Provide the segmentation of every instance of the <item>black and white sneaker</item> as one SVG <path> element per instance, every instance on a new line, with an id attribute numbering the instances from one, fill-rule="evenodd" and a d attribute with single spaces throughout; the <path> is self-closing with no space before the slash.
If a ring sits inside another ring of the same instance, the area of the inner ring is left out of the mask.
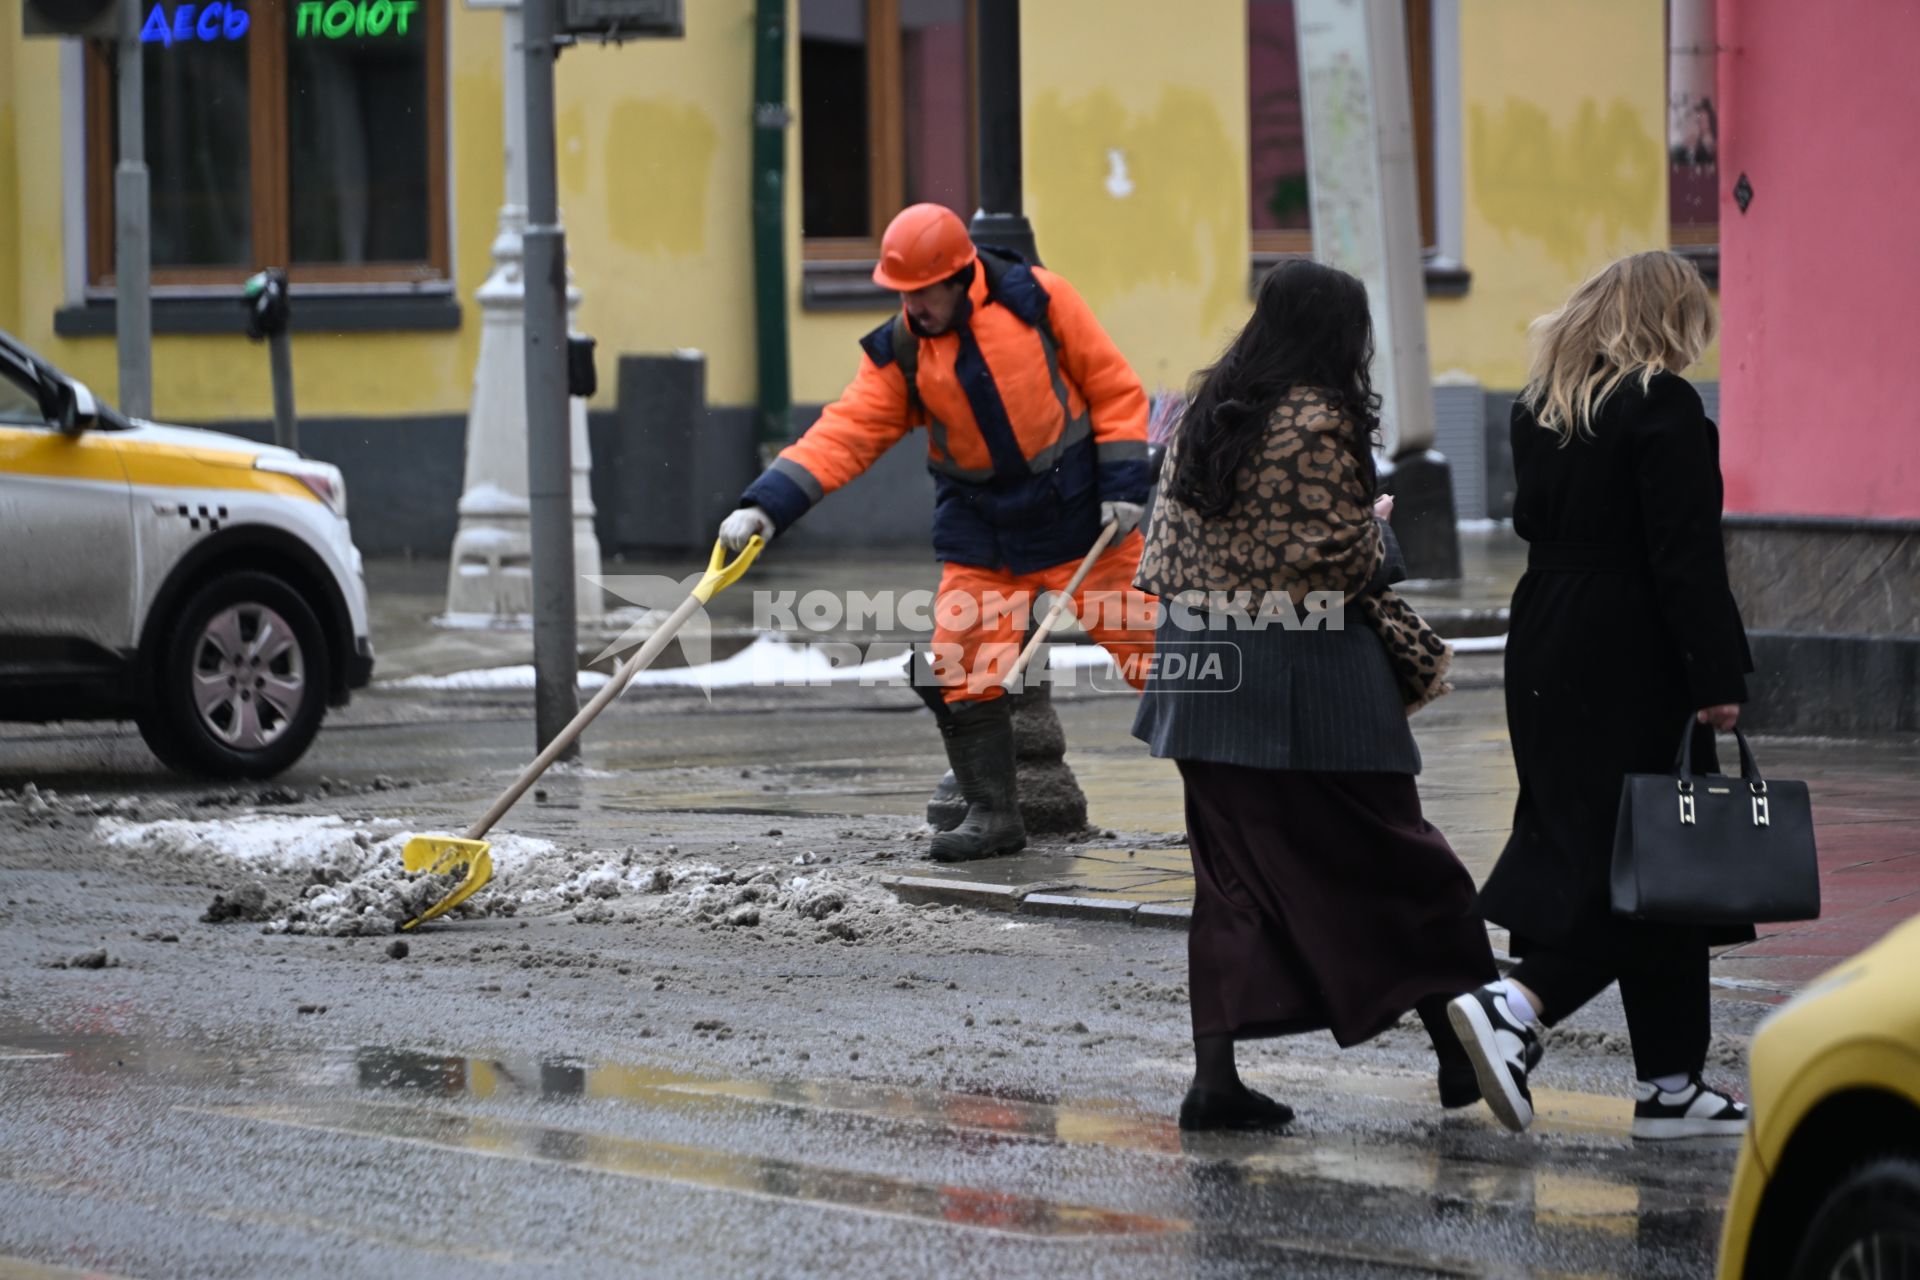
<path id="1" fill-rule="evenodd" d="M 1631 1134 L 1634 1139 L 1659 1140 L 1699 1137 L 1739 1137 L 1745 1133 L 1748 1122 L 1748 1108 L 1728 1095 L 1706 1086 L 1698 1075 L 1693 1075 L 1682 1089 L 1671 1092 L 1662 1091 L 1652 1082 L 1640 1081 L 1635 1086 L 1635 1111 Z"/>
<path id="2" fill-rule="evenodd" d="M 1513 1015 L 1502 990 L 1488 985 L 1454 998 L 1448 1005 L 1449 1021 L 1472 1060 L 1481 1091 L 1493 1113 L 1512 1131 L 1523 1132 L 1531 1125 L 1534 1114 L 1528 1082 L 1529 1071 L 1539 1062 L 1543 1052 L 1536 1031 Z"/>

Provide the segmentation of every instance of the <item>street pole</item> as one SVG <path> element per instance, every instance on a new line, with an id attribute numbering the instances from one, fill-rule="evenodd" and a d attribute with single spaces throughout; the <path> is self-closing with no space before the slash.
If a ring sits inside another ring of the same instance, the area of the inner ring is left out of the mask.
<path id="1" fill-rule="evenodd" d="M 1030 262 L 1039 262 L 1033 231 L 1023 211 L 1023 178 L 1019 0 L 977 0 L 977 43 L 978 181 L 980 203 L 969 230 L 977 244 L 1016 251 Z"/>
<path id="2" fill-rule="evenodd" d="M 770 454 L 786 444 L 791 432 L 791 400 L 784 244 L 786 130 L 791 114 L 786 102 L 785 70 L 787 57 L 786 0 L 757 0 L 755 16 L 754 105 L 751 188 L 758 391 L 756 443 Z"/>
<path id="3" fill-rule="evenodd" d="M 1020 0 L 976 0 L 976 90 L 979 206 L 969 228 L 972 239 L 983 247 L 1014 251 L 1031 263 L 1040 263 L 1033 229 L 1024 212 Z M 1064 756 L 1065 732 L 1051 703 L 1050 684 L 1036 679 L 1010 698 L 1018 741 L 1051 744 L 1017 762 L 1016 776 L 1024 818 L 1030 830 L 1043 832 L 1079 829 L 1085 822 L 1086 798 Z M 940 784 L 929 807 L 930 821 L 945 800 L 950 776 Z"/>
<path id="4" fill-rule="evenodd" d="M 119 156 L 115 179 L 116 249 L 115 253 L 116 321 L 120 409 L 130 417 L 146 418 L 152 416 L 149 203 L 149 173 L 144 157 L 144 98 L 141 0 L 123 0 L 124 13 L 118 47 L 118 116 Z"/>
<path id="5" fill-rule="evenodd" d="M 1349 272 L 1366 284 L 1371 310 L 1374 343 L 1373 386 L 1381 396 L 1382 483 L 1397 499 L 1392 519 L 1412 578 L 1458 578 L 1460 555 L 1449 465 L 1433 448 L 1435 420 L 1427 339 L 1424 277 L 1404 9 L 1399 3 L 1353 3 L 1349 0 L 1296 0 L 1294 9 L 1301 67 L 1315 259 Z"/>
<path id="6" fill-rule="evenodd" d="M 578 651 L 576 630 L 570 418 L 567 372 L 567 289 L 564 238 L 558 215 L 554 98 L 555 0 L 526 0 L 523 10 L 526 137 L 527 226 L 524 236 L 525 371 L 537 742 L 543 750 L 577 714 Z M 577 743 L 563 753 L 564 759 L 578 756 Z"/>
<path id="7" fill-rule="evenodd" d="M 293 392 L 293 381 L 289 334 L 283 329 L 269 337 L 270 368 L 273 398 L 276 444 L 298 451 L 298 435 Z"/>

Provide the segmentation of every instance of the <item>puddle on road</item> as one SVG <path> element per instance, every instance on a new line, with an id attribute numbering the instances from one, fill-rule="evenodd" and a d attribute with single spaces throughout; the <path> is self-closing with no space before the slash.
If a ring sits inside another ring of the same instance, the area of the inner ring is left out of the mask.
<path id="1" fill-rule="evenodd" d="M 1224 1182 L 1256 1222 L 1263 1210 L 1323 1201 L 1336 1221 L 1354 1196 L 1371 1192 L 1406 1197 L 1436 1213 L 1463 1213 L 1528 1224 L 1543 1237 L 1565 1232 L 1634 1249 L 1658 1238 L 1710 1258 L 1722 1197 L 1644 1185 L 1627 1170 L 1560 1168 L 1554 1148 L 1514 1142 L 1500 1154 L 1476 1147 L 1489 1125 L 1453 1116 L 1441 1131 L 1402 1141 L 1317 1141 L 1289 1136 L 1182 1135 L 1171 1120 L 1121 1103 L 1075 1103 L 832 1080 L 728 1080 L 650 1066 L 525 1056 L 478 1057 L 379 1047 L 326 1048 L 310 1052 L 229 1049 L 131 1036 L 51 1037 L 0 1032 L 0 1068 L 140 1076 L 169 1083 L 331 1092 L 318 1101 L 186 1108 L 247 1120 L 416 1143 L 469 1153 L 565 1163 L 609 1173 L 1037 1237 L 1107 1237 L 1188 1231 L 1238 1233 L 1209 1212 L 1184 1220 L 609 1135 L 552 1124 L 353 1098 L 354 1092 L 458 1103 L 614 1101 L 647 1111 L 703 1116 L 767 1107 L 858 1119 L 963 1147 L 979 1142 L 1034 1142 L 1099 1148 L 1173 1159 L 1168 1172 L 1184 1169 L 1197 1190 Z M 1430 1081 L 1300 1067 L 1253 1073 L 1303 1091 L 1426 1105 Z M 1540 1090 L 1543 1133 L 1621 1135 L 1626 1124 L 1617 1100 Z M 1331 1256 L 1320 1242 L 1265 1240 L 1261 1246 Z"/>
<path id="2" fill-rule="evenodd" d="M 906 1217 L 1008 1235 L 1056 1239 L 1143 1235 L 1185 1231 L 1191 1225 L 1184 1221 L 980 1189 L 886 1177 L 768 1157 L 742 1156 L 701 1148 L 493 1118 L 364 1103 L 344 1106 L 258 1106 L 181 1108 L 190 1112 L 320 1132 L 377 1138 L 487 1156 L 581 1167 L 607 1173 L 895 1217 Z"/>
<path id="3" fill-rule="evenodd" d="M 842 1081 L 783 1080 L 777 1081 L 723 1080 L 622 1063 L 593 1065 L 562 1059 L 515 1065 L 501 1060 L 431 1055 L 391 1049 L 361 1049 L 354 1058 L 360 1087 L 421 1090 L 435 1097 L 488 1099 L 513 1095 L 546 1100 L 587 1099 L 623 1102 L 645 1109 L 695 1114 L 737 1109 L 743 1104 L 849 1116 L 960 1138 L 971 1135 L 1098 1146 L 1163 1155 L 1182 1155 L 1182 1137 L 1172 1119 L 1144 1114 L 1122 1104 L 1089 1103 L 1071 1107 L 1038 1100 Z"/>
<path id="4" fill-rule="evenodd" d="M 881 816 L 921 816 L 937 773 L 915 763 L 894 769 L 877 768 L 870 762 L 810 761 L 799 767 L 762 766 L 733 785 L 689 784 L 644 777 L 637 792 L 629 781 L 599 786 L 581 796 L 587 806 L 615 814 L 687 813 L 785 817 L 813 817 L 847 821 L 869 820 Z"/>

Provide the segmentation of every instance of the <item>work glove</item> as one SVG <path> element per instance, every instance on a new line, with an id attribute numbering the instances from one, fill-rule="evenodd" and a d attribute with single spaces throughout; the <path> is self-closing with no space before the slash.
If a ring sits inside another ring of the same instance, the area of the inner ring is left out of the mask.
<path id="1" fill-rule="evenodd" d="M 1145 514 L 1144 504 L 1118 501 L 1105 501 L 1100 506 L 1100 521 L 1103 527 L 1108 524 L 1118 524 L 1116 540 L 1125 537 L 1139 525 Z"/>
<path id="2" fill-rule="evenodd" d="M 758 536 L 764 541 L 771 541 L 776 533 L 773 521 L 763 509 L 757 506 L 746 506 L 732 512 L 722 523 L 718 532 L 719 540 L 729 552 L 737 552 L 743 549 L 753 536 Z"/>

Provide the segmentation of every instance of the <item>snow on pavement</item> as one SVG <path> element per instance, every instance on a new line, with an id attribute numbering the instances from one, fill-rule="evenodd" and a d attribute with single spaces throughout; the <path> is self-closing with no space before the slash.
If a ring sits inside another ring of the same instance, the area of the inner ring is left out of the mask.
<path id="1" fill-rule="evenodd" d="M 939 921 L 923 916 L 858 871 L 815 865 L 807 853 L 750 868 L 729 869 L 679 858 L 673 845 L 661 851 L 568 849 L 546 840 L 503 834 L 490 840 L 495 876 L 452 916 L 568 915 L 582 923 L 633 923 L 662 918 L 847 942 L 912 935 Z M 162 863 L 235 893 L 252 888 L 268 933 L 337 935 L 388 935 L 457 885 L 459 877 L 407 874 L 400 851 L 412 833 L 397 818 L 350 821 L 335 817 L 252 813 L 215 819 L 138 822 L 108 816 L 97 820 L 94 834 L 101 843 L 149 865 Z"/>
<path id="2" fill-rule="evenodd" d="M 848 665 L 836 665 L 836 659 L 858 646 L 843 645 L 819 646 L 792 643 L 776 636 L 763 635 L 729 658 L 692 667 L 657 668 L 639 672 L 631 683 L 635 686 L 662 687 L 728 688 L 851 684 L 877 686 L 904 685 L 904 653 Z M 458 672 L 446 675 L 416 675 L 387 682 L 386 687 L 405 689 L 467 690 L 513 690 L 534 688 L 534 667 L 524 664 Z M 1049 664 L 1061 670 L 1098 669 L 1111 666 L 1111 657 L 1096 644 L 1062 644 L 1050 649 Z M 610 677 L 597 671 L 582 671 L 578 685 L 582 690 L 602 688 Z"/>

